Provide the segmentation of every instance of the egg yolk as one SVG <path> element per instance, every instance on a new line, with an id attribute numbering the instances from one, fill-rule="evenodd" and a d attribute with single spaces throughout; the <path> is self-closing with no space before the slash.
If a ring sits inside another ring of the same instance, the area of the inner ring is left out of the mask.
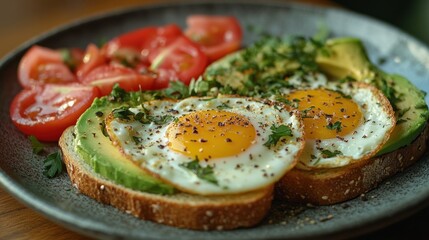
<path id="1" fill-rule="evenodd" d="M 256 131 L 254 127 L 246 117 L 241 115 L 225 111 L 209 110 L 203 111 L 193 112 L 180 117 L 177 122 L 171 123 L 167 131 L 167 137 L 169 141 L 169 148 L 192 158 L 197 158 L 200 160 L 206 160 L 216 158 L 238 155 L 249 147 L 255 140 Z"/>
<path id="2" fill-rule="evenodd" d="M 326 139 L 344 136 L 352 132 L 362 121 L 362 114 L 358 105 L 350 97 L 338 92 L 322 89 L 316 89 L 312 90 L 302 90 L 296 91 L 288 95 L 286 98 L 299 108 L 302 115 L 306 137 L 310 139 Z"/>

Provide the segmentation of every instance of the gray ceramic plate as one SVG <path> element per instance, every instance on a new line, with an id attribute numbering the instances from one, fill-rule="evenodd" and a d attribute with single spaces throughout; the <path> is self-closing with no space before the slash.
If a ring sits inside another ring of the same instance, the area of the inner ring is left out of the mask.
<path id="1" fill-rule="evenodd" d="M 429 198 L 429 159 L 428 154 L 408 170 L 390 179 L 375 190 L 367 194 L 367 202 L 359 198 L 340 205 L 313 208 L 297 206 L 291 207 L 275 204 L 267 219 L 260 225 L 254 228 L 230 231 L 202 232 L 178 229 L 136 219 L 111 207 L 102 205 L 72 189 L 69 179 L 65 173 L 54 179 L 48 179 L 42 175 L 42 158 L 33 155 L 28 139 L 14 128 L 9 118 L 8 109 L 12 98 L 20 89 L 17 81 L 16 72 L 18 61 L 29 46 L 35 43 L 53 48 L 78 46 L 85 47 L 87 43 L 112 37 L 122 32 L 147 25 L 164 24 L 174 22 L 183 26 L 186 16 L 195 13 L 234 15 L 238 17 L 243 26 L 256 26 L 274 34 L 313 35 L 321 24 L 327 25 L 333 36 L 353 36 L 363 39 L 372 60 L 388 59 L 381 67 L 387 71 L 402 74 L 410 79 L 423 90 L 429 92 L 429 50 L 411 37 L 391 27 L 377 21 L 346 11 L 280 3 L 201 3 L 153 6 L 125 10 L 75 23 L 53 31 L 29 42 L 5 58 L 0 65 L 0 147 L 0 184 L 14 196 L 54 221 L 82 233 L 102 238 L 116 238 L 157 239 L 164 238 L 187 239 L 258 239 L 336 237 L 354 236 L 387 225 L 420 209 Z M 256 38 L 246 30 L 245 35 L 245 44 L 251 43 Z"/>

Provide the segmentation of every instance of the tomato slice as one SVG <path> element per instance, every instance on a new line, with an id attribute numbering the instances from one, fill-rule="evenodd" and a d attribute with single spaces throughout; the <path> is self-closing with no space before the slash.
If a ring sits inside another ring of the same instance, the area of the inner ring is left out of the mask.
<path id="1" fill-rule="evenodd" d="M 150 74 L 139 74 L 136 70 L 124 67 L 118 66 L 107 65 L 103 65 L 95 69 L 88 74 L 82 81 L 85 84 L 98 87 L 102 95 L 107 95 L 111 92 L 114 85 L 118 83 L 120 87 L 127 91 L 148 90 L 153 89 L 154 79 Z"/>
<path id="2" fill-rule="evenodd" d="M 149 60 L 151 63 L 150 69 L 158 74 L 158 78 L 154 88 L 157 89 L 163 88 L 168 86 L 169 81 L 179 80 L 188 85 L 192 79 L 197 79 L 204 71 L 208 63 L 207 56 L 203 53 L 198 45 L 194 43 L 185 36 L 181 36 L 173 42 L 165 47 L 153 51 L 149 56 Z"/>
<path id="3" fill-rule="evenodd" d="M 161 27 L 147 27 L 143 28 L 123 34 L 109 41 L 103 48 L 106 54 L 109 58 L 119 60 L 119 62 L 126 61 L 130 65 L 134 65 L 137 63 L 141 63 L 148 64 L 147 58 L 151 51 L 158 48 L 166 46 L 178 37 L 182 35 L 181 29 L 176 24 L 172 24 Z"/>
<path id="4" fill-rule="evenodd" d="M 87 48 L 83 57 L 82 62 L 78 67 L 76 73 L 78 79 L 82 81 L 83 78 L 90 72 L 94 69 L 100 66 L 105 64 L 107 60 L 98 47 L 94 44 L 88 44 Z"/>
<path id="5" fill-rule="evenodd" d="M 32 88 L 28 88 L 21 91 L 13 100 L 10 107 L 10 116 L 15 126 L 22 132 L 28 135 L 33 135 L 38 139 L 44 141 L 54 141 L 58 140 L 64 130 L 68 127 L 75 124 L 80 115 L 91 105 L 95 97 L 99 96 L 99 92 L 97 88 L 90 86 L 85 86 L 77 84 L 47 84 L 43 85 L 37 85 Z"/>
<path id="6" fill-rule="evenodd" d="M 187 18 L 187 23 L 188 27 L 185 31 L 185 35 L 201 46 L 203 51 L 208 56 L 210 63 L 230 53 L 240 49 L 242 38 L 242 31 L 239 22 L 235 17 L 225 16 L 192 15 Z"/>
<path id="7" fill-rule="evenodd" d="M 63 61 L 63 57 L 59 51 L 54 50 L 39 46 L 33 46 L 27 51 L 21 60 L 18 67 L 18 78 L 21 86 L 25 88 L 29 88 L 36 84 L 55 83 L 68 83 L 75 82 L 76 79 L 73 73 Z"/>

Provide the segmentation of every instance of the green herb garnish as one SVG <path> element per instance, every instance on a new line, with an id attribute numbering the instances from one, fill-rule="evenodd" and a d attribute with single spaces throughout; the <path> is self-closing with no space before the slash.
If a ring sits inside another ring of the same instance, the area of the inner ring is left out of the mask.
<path id="1" fill-rule="evenodd" d="M 311 106 L 311 107 L 305 109 L 301 111 L 302 117 L 303 118 L 313 118 L 310 116 L 308 116 L 308 112 L 315 108 L 315 106 Z"/>
<path id="2" fill-rule="evenodd" d="M 185 163 L 179 165 L 191 171 L 192 172 L 199 178 L 214 184 L 218 186 L 218 182 L 214 174 L 213 167 L 209 166 L 203 167 L 199 164 L 198 156 L 195 160 Z"/>
<path id="3" fill-rule="evenodd" d="M 57 151 L 48 155 L 46 159 L 44 161 L 44 170 L 43 174 L 49 178 L 52 178 L 59 175 L 63 170 L 63 166 L 62 157 L 61 151 Z"/>
<path id="4" fill-rule="evenodd" d="M 137 146 L 139 144 L 142 142 L 142 138 L 137 136 L 132 136 L 133 140 Z"/>
<path id="5" fill-rule="evenodd" d="M 158 125 L 163 125 L 168 123 L 176 119 L 177 118 L 171 115 L 163 115 L 161 116 L 156 117 L 150 116 L 148 116 L 148 119 L 152 122 L 153 122 Z"/>
<path id="6" fill-rule="evenodd" d="M 397 105 L 401 100 L 401 98 L 397 96 L 397 93 L 395 89 L 388 83 L 386 79 L 382 78 L 380 78 L 380 80 L 376 82 L 377 87 L 379 88 L 388 99 L 392 106 L 395 111 L 398 109 Z"/>
<path id="7" fill-rule="evenodd" d="M 125 90 L 119 87 L 119 84 L 115 84 L 108 98 L 111 102 L 124 102 L 128 100 L 129 98 L 129 96 Z"/>
<path id="8" fill-rule="evenodd" d="M 130 112 L 129 107 L 123 106 L 122 107 L 115 109 L 112 112 L 114 117 L 123 120 L 131 120 L 131 117 L 134 117 L 135 115 L 131 110 Z"/>
<path id="9" fill-rule="evenodd" d="M 329 150 L 325 149 L 323 150 L 322 151 L 322 156 L 325 158 L 329 158 L 334 157 L 340 154 L 342 154 L 342 152 L 338 150 L 336 150 L 333 152 Z"/>
<path id="10" fill-rule="evenodd" d="M 217 106 L 217 109 L 231 109 L 231 107 L 225 103 L 220 104 L 222 105 Z"/>
<path id="11" fill-rule="evenodd" d="M 283 137 L 289 136 L 293 136 L 291 128 L 289 126 L 283 125 L 277 126 L 273 125 L 269 128 L 273 131 L 272 132 L 269 136 L 269 137 L 268 141 L 264 143 L 264 146 L 268 147 L 275 146 L 279 140 Z"/>
<path id="12" fill-rule="evenodd" d="M 326 127 L 330 130 L 336 130 L 337 134 L 339 132 L 341 132 L 342 128 L 341 121 L 337 121 L 334 123 L 329 123 Z"/>
<path id="13" fill-rule="evenodd" d="M 275 100 L 279 102 L 285 103 L 287 105 L 291 106 L 292 104 L 292 102 L 285 98 L 280 95 L 279 95 L 275 97 Z"/>
<path id="14" fill-rule="evenodd" d="M 189 87 L 184 84 L 183 82 L 179 81 L 171 81 L 169 86 L 168 88 L 164 90 L 164 93 L 167 97 L 177 99 L 181 99 L 186 98 L 190 96 L 190 92 Z"/>
<path id="15" fill-rule="evenodd" d="M 407 122 L 407 120 L 405 119 L 399 119 L 396 121 L 396 125 L 397 125 Z"/>
<path id="16" fill-rule="evenodd" d="M 35 136 L 32 135 L 27 138 L 30 140 L 33 152 L 33 153 L 38 154 L 42 152 L 43 150 L 44 152 L 45 145 L 40 142 Z"/>

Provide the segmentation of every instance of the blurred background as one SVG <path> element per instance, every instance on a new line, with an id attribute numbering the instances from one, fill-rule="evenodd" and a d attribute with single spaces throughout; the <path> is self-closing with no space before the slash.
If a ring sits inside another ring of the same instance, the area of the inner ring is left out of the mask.
<path id="1" fill-rule="evenodd" d="M 334 2 L 347 9 L 377 18 L 378 19 L 389 23 L 412 35 L 422 41 L 427 45 L 429 45 L 429 33 L 428 29 L 429 25 L 429 1 L 425 0 L 409 0 L 405 1 L 401 0 L 375 0 L 377 1 L 369 0 L 335 0 Z"/>
<path id="2" fill-rule="evenodd" d="M 85 17 L 119 8 L 135 6 L 147 3 L 156 3 L 156 0 L 63 0 L 0 0 L 0 34 L 1 38 L 0 51 L 0 57 L 1 57 L 29 39 L 53 28 L 80 18 Z M 394 25 L 407 32 L 429 45 L 429 33 L 426 29 L 429 25 L 429 1 L 425 0 L 379 0 L 375 1 L 367 0 L 295 0 L 301 2 L 322 5 L 334 6 L 347 9 L 369 15 Z"/>

